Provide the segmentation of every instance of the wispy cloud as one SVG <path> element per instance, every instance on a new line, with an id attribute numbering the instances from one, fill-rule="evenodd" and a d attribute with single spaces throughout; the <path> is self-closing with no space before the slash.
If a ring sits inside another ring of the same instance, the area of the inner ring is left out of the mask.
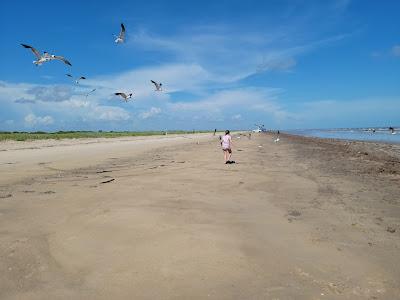
<path id="1" fill-rule="evenodd" d="M 291 127 L 310 128 L 317 126 L 320 128 L 345 127 L 381 126 L 393 124 L 398 122 L 398 116 L 400 113 L 399 99 L 393 98 L 382 98 L 380 99 L 358 99 L 343 101 L 345 100 L 323 100 L 307 102 L 299 104 L 292 110 L 298 117 L 297 121 L 292 123 Z"/>
<path id="2" fill-rule="evenodd" d="M 400 45 L 394 45 L 392 48 L 383 50 L 381 51 L 374 51 L 371 53 L 371 57 L 376 58 L 381 58 L 396 57 L 400 57 Z"/>
<path id="3" fill-rule="evenodd" d="M 270 31 L 266 32 L 241 32 L 225 26 L 209 28 L 204 28 L 199 32 L 198 28 L 187 29 L 183 32 L 167 36 L 162 36 L 142 30 L 134 34 L 130 42 L 132 46 L 169 55 L 166 60 L 177 61 L 187 64 L 197 64 L 207 71 L 209 77 L 220 82 L 234 82 L 261 71 L 276 71 L 289 70 L 296 65 L 295 56 L 341 40 L 352 34 L 341 34 L 310 41 L 306 39 L 299 41 L 290 37 L 291 32 L 285 32 L 281 30 L 277 32 Z"/>
<path id="4" fill-rule="evenodd" d="M 26 104 L 32 104 L 36 103 L 36 101 L 32 99 L 19 98 L 19 99 L 14 100 L 15 103 Z"/>
<path id="5" fill-rule="evenodd" d="M 240 114 L 252 112 L 252 113 L 257 112 L 267 116 L 272 117 L 274 122 L 280 122 L 291 115 L 284 108 L 277 104 L 278 95 L 281 91 L 277 89 L 253 88 L 242 88 L 240 89 L 230 89 L 217 92 L 199 101 L 191 102 L 181 101 L 183 102 L 170 103 L 168 106 L 172 112 L 178 112 L 182 115 L 188 114 L 201 116 L 207 119 L 212 119 L 217 120 L 233 114 Z"/>
<path id="6" fill-rule="evenodd" d="M 400 45 L 396 45 L 392 47 L 392 51 L 391 51 L 394 56 L 399 57 L 400 57 Z"/>

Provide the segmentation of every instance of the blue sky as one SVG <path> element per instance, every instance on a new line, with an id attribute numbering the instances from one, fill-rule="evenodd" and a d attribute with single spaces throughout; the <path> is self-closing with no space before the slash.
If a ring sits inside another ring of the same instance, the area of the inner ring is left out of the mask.
<path id="1" fill-rule="evenodd" d="M 268 128 L 290 129 L 301 128 L 400 126 L 400 1 L 333 0 L 329 1 L 247 1 L 41 1 L 39 6 L 33 1 L 4 1 L 0 3 L 1 62 L 0 75 L 0 130 L 98 130 L 233 129 L 253 128 L 255 123 L 263 123 Z M 64 56 L 73 64 L 69 67 L 58 61 L 49 62 L 39 67 L 32 64 L 34 57 L 30 51 L 21 47 L 20 43 L 30 44 L 40 50 Z M 126 43 L 115 45 L 113 34 L 117 34 L 122 21 L 127 29 Z M 125 103 L 112 94 L 119 91 L 134 92 L 134 101 Z M 65 73 L 88 77 L 76 86 Z M 155 92 L 150 79 L 163 82 L 164 92 Z M 86 98 L 84 94 L 95 87 L 96 91 Z"/>

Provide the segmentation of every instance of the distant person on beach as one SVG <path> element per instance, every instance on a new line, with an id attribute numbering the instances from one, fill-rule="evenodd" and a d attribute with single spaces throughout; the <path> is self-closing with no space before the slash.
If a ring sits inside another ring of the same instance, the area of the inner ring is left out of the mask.
<path id="1" fill-rule="evenodd" d="M 225 164 L 229 164 L 233 162 L 230 161 L 230 159 L 232 155 L 232 149 L 231 151 L 232 145 L 232 138 L 229 130 L 225 130 L 225 135 L 221 137 L 221 144 L 224 155 Z"/>
<path id="2" fill-rule="evenodd" d="M 214 133 L 214 137 L 216 134 L 217 128 L 216 130 L 215 128 Z"/>

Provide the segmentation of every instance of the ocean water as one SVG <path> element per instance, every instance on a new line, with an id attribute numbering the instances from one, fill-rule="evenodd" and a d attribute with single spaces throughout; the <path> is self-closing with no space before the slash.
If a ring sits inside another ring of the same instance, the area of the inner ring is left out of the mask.
<path id="1" fill-rule="evenodd" d="M 386 127 L 387 128 L 352 128 L 330 129 L 318 129 L 296 130 L 287 131 L 288 133 L 293 134 L 304 136 L 316 137 L 323 138 L 329 138 L 349 140 L 370 141 L 390 143 L 400 143 L 400 127 L 394 127 L 395 133 L 396 134 L 392 134 L 390 130 Z M 375 130 L 375 132 L 372 131 Z"/>

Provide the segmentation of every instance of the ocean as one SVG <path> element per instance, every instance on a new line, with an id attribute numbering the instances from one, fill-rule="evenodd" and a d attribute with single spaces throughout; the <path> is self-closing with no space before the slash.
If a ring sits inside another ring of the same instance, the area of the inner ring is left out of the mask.
<path id="1" fill-rule="evenodd" d="M 330 138 L 348 140 L 371 141 L 377 142 L 394 143 L 400 143 L 400 127 L 394 127 L 394 135 L 387 127 L 381 128 L 351 128 L 329 129 L 314 129 L 296 130 L 284 131 L 291 134 L 306 136 L 324 138 Z"/>

